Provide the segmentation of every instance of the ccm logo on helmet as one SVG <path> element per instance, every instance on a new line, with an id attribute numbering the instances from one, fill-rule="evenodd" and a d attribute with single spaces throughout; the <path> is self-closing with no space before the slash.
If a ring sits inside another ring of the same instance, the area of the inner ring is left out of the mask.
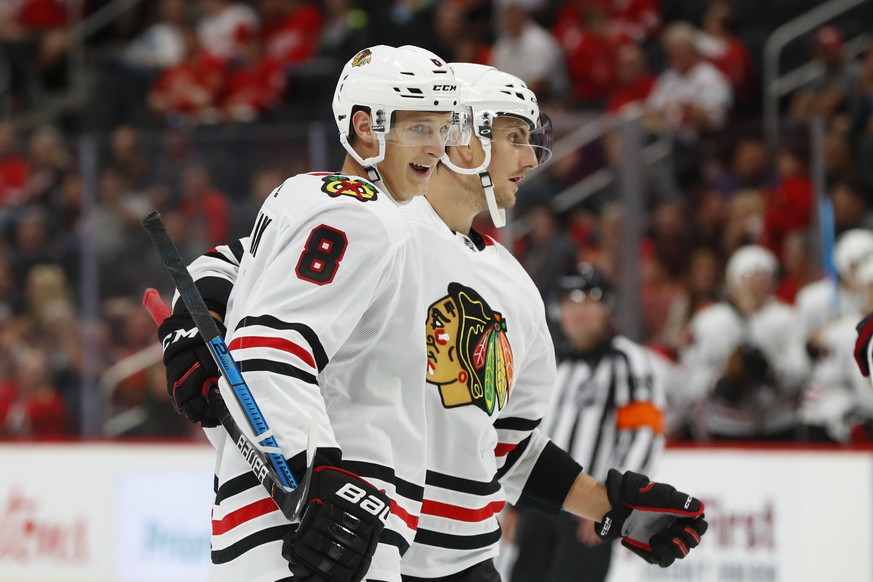
<path id="1" fill-rule="evenodd" d="M 387 521 L 388 516 L 390 512 L 390 507 L 377 498 L 371 495 L 367 495 L 364 490 L 350 483 L 345 483 L 336 493 L 337 496 L 359 506 L 366 511 L 371 514 L 378 517 L 383 522 Z"/>
<path id="2" fill-rule="evenodd" d="M 446 84 L 442 85 L 434 85 L 433 88 L 434 91 L 456 91 L 457 89 L 457 85 L 451 85 Z"/>

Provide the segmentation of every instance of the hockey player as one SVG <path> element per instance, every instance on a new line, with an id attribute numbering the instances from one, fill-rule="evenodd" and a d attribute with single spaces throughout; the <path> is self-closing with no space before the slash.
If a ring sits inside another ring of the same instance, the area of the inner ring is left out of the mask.
<path id="1" fill-rule="evenodd" d="M 853 432 L 857 427 L 870 426 L 873 419 L 873 390 L 852 361 L 852 349 L 855 336 L 855 328 L 861 311 L 844 315 L 825 324 L 817 334 L 817 354 L 804 394 L 801 410 L 805 440 L 816 442 L 831 442 L 846 443 L 853 440 Z M 859 306 L 865 310 L 873 310 L 873 256 L 869 256 L 858 264 L 853 274 L 853 281 L 856 286 Z"/>
<path id="2" fill-rule="evenodd" d="M 591 265 L 583 264 L 573 273 L 559 280 L 560 302 L 560 326 L 566 342 L 559 351 L 562 357 L 558 366 L 556 390 L 542 424 L 543 431 L 583 466 L 589 474 L 604 480 L 612 468 L 649 473 L 655 468 L 664 446 L 664 387 L 655 380 L 655 372 L 648 349 L 616 333 L 612 321 L 616 295 L 601 272 Z M 519 551 L 512 572 L 512 582 L 603 582 L 608 575 L 613 547 L 601 541 L 590 521 L 565 514 L 553 518 L 528 511 L 520 514 L 514 541 Z"/>
<path id="3" fill-rule="evenodd" d="M 535 97 L 519 79 L 479 65 L 452 64 L 462 86 L 467 124 L 462 146 L 450 147 L 445 167 L 436 169 L 426 198 L 417 198 L 401 209 L 417 242 L 417 261 L 423 268 L 425 302 L 415 329 L 427 351 L 427 367 L 422 369 L 428 412 L 428 472 L 417 536 L 401 565 L 405 580 L 498 581 L 492 558 L 496 555 L 501 531 L 496 517 L 507 499 L 557 513 L 563 508 L 605 524 L 599 530 L 607 538 L 628 534 L 627 526 L 640 517 L 628 508 L 644 504 L 687 517 L 667 527 L 643 528 L 637 551 L 647 559 L 665 566 L 697 544 L 706 527 L 700 502 L 661 483 L 639 493 L 647 478 L 634 473 L 613 473 L 605 485 L 580 472 L 582 468 L 535 430 L 546 408 L 554 380 L 554 354 L 539 293 L 522 268 L 505 248 L 470 228 L 474 217 L 486 208 L 499 224 L 503 209 L 514 204 L 519 181 L 538 164 L 537 152 L 546 155 L 549 128 L 541 123 Z M 221 255 L 234 261 L 225 248 Z M 205 268 L 206 257 L 197 261 Z"/>
<path id="4" fill-rule="evenodd" d="M 844 232 L 839 238 L 834 249 L 834 265 L 836 270 L 837 282 L 827 278 L 806 285 L 798 292 L 795 302 L 799 317 L 801 340 L 807 344 L 814 355 L 816 348 L 817 332 L 827 323 L 844 315 L 861 316 L 861 301 L 855 276 L 857 266 L 867 257 L 873 255 L 873 232 L 862 229 L 855 229 Z"/>
<path id="5" fill-rule="evenodd" d="M 809 369 L 808 359 L 800 342 L 796 341 L 796 315 L 792 308 L 777 301 L 773 296 L 774 278 L 778 265 L 775 256 L 763 247 L 751 245 L 739 248 L 729 259 L 725 276 L 727 299 L 702 310 L 692 319 L 690 326 L 693 343 L 682 351 L 681 360 L 688 370 L 687 397 L 699 401 L 700 409 L 694 418 L 701 438 L 790 440 L 795 438 L 800 391 Z"/>
<path id="6" fill-rule="evenodd" d="M 289 178 L 268 196 L 257 218 L 247 245 L 208 253 L 209 266 L 198 273 L 199 286 L 211 310 L 226 327 L 226 341 L 299 483 L 309 462 L 313 465 L 308 501 L 299 527 L 293 529 L 256 478 L 230 439 L 211 438 L 217 449 L 216 488 L 212 519 L 210 580 L 261 582 L 300 580 L 350 582 L 368 578 L 398 582 L 400 557 L 413 541 L 424 489 L 426 424 L 423 373 L 427 361 L 419 327 L 400 324 L 417 320 L 422 314 L 420 277 L 408 228 L 397 205 L 425 192 L 437 162 L 442 156 L 458 99 L 457 85 L 450 67 L 433 53 L 414 47 L 375 46 L 357 53 L 345 66 L 336 87 L 333 108 L 342 144 L 348 152 L 341 172 L 310 173 Z M 192 320 L 177 300 L 176 311 L 160 328 L 173 401 L 190 419 L 216 425 L 203 396 L 216 372 L 195 333 L 191 335 Z M 219 381 L 221 395 L 242 428 L 246 419 L 224 380 Z M 314 460 L 306 460 L 308 438 L 318 447 Z M 225 260 L 233 261 L 233 291 L 222 271 L 231 267 Z M 198 356 L 193 363 L 177 356 L 191 351 Z M 193 385 L 198 398 L 184 392 Z"/>

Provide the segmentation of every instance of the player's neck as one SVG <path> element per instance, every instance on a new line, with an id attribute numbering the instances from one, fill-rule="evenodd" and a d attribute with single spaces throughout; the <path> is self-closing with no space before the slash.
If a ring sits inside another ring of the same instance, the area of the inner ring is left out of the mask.
<path id="1" fill-rule="evenodd" d="M 459 175 L 443 167 L 439 167 L 432 178 L 426 196 L 431 205 L 446 225 L 452 230 L 467 235 L 471 232 L 473 219 L 480 211 L 476 204 L 476 195 L 468 191 L 464 182 Z"/>

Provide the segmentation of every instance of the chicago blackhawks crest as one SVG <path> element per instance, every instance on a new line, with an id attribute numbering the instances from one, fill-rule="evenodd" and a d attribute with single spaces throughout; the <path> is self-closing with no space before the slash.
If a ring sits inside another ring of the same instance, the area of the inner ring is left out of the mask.
<path id="1" fill-rule="evenodd" d="M 377 189 L 369 182 L 362 179 L 337 174 L 333 174 L 322 178 L 322 185 L 321 190 L 332 197 L 347 196 L 354 198 L 362 202 L 372 201 L 377 199 Z"/>
<path id="2" fill-rule="evenodd" d="M 438 387 L 443 405 L 447 408 L 469 405 L 475 405 L 490 415 L 504 406 L 511 388 L 514 371 L 512 350 L 506 334 L 507 324 L 501 313 L 494 311 L 475 290 L 455 282 L 448 284 L 448 294 L 429 306 L 426 324 L 428 358 L 426 382 Z"/>

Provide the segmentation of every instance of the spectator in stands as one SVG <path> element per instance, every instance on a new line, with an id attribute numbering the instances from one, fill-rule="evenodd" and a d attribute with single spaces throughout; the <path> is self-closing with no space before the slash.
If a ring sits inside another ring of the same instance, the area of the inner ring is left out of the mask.
<path id="1" fill-rule="evenodd" d="M 197 25 L 197 33 L 203 50 L 209 54 L 221 60 L 233 59 L 240 56 L 243 51 L 244 42 L 259 31 L 260 23 L 257 13 L 251 6 L 245 3 L 228 0 L 199 0 L 198 4 L 201 12 L 201 16 Z"/>
<path id="2" fill-rule="evenodd" d="M 563 47 L 570 83 L 575 99 L 583 106 L 602 106 L 616 85 L 616 53 L 622 43 L 629 40 L 611 32 L 608 27 L 607 15 L 604 7 L 594 4 L 579 8 L 578 21 L 572 28 L 559 20 L 557 26 L 559 31 L 556 35 Z"/>
<path id="3" fill-rule="evenodd" d="M 7 208 L 20 204 L 25 195 L 25 189 L 29 176 L 29 165 L 26 158 L 17 151 L 16 134 L 14 127 L 9 123 L 0 123 L 0 212 Z"/>
<path id="4" fill-rule="evenodd" d="M 212 183 L 212 178 L 208 168 L 199 164 L 194 164 L 184 169 L 181 180 L 181 188 L 182 194 L 181 211 L 188 221 L 189 227 L 195 234 L 195 238 L 200 240 L 202 249 L 206 250 L 229 239 L 230 219 L 230 204 L 226 195 L 215 188 Z"/>
<path id="5" fill-rule="evenodd" d="M 732 196 L 735 192 L 745 189 L 765 189 L 775 187 L 776 178 L 770 167 L 768 152 L 762 139 L 755 137 L 743 137 L 736 141 L 730 160 L 729 167 L 715 175 L 710 182 L 725 196 Z"/>
<path id="6" fill-rule="evenodd" d="M 689 325 L 693 317 L 701 310 L 715 303 L 720 299 L 721 281 L 721 267 L 717 255 L 711 249 L 697 248 L 690 252 L 687 272 L 685 276 L 684 293 L 670 304 L 665 323 L 657 340 L 663 343 L 675 353 L 691 341 Z"/>
<path id="7" fill-rule="evenodd" d="M 835 231 L 839 233 L 858 228 L 873 230 L 873 218 L 869 210 L 869 200 L 866 189 L 861 181 L 857 179 L 837 179 L 829 188 L 831 201 L 833 206 Z"/>
<path id="8" fill-rule="evenodd" d="M 501 0 L 499 4 L 500 32 L 493 49 L 493 64 L 496 68 L 519 77 L 538 95 L 541 102 L 560 95 L 566 86 L 565 67 L 560 46 L 548 31 L 535 22 L 523 0 Z"/>
<path id="9" fill-rule="evenodd" d="M 326 0 L 325 5 L 325 24 L 321 35 L 318 53 L 320 57 L 327 58 L 334 64 L 337 70 L 341 70 L 346 55 L 351 54 L 363 47 L 374 44 L 372 39 L 373 25 L 371 14 L 359 7 L 354 0 Z"/>
<path id="10" fill-rule="evenodd" d="M 774 254 L 760 246 L 745 246 L 732 255 L 726 267 L 726 300 L 699 311 L 690 324 L 692 343 L 681 351 L 681 360 L 690 373 L 687 386 L 682 386 L 700 404 L 693 420 L 698 438 L 745 440 L 790 440 L 795 438 L 800 390 L 809 368 L 806 355 L 794 339 L 796 332 L 796 316 L 791 308 L 776 301 L 772 295 L 778 270 L 778 263 Z"/>
<path id="11" fill-rule="evenodd" d="M 782 273 L 775 294 L 777 298 L 787 304 L 794 304 L 799 290 L 815 280 L 813 261 L 820 262 L 813 255 L 814 251 L 812 241 L 814 234 L 809 231 L 794 231 L 787 234 L 783 240 L 781 252 L 779 253 Z"/>
<path id="12" fill-rule="evenodd" d="M 142 149 L 139 140 L 139 134 L 137 129 L 131 125 L 124 124 L 117 127 L 113 130 L 110 139 L 110 148 L 107 156 L 106 165 L 114 168 L 126 176 L 133 188 L 142 188 L 145 184 L 146 180 L 151 168 L 149 158 Z"/>
<path id="13" fill-rule="evenodd" d="M 41 126 L 31 134 L 28 144 L 28 156 L 29 174 L 24 198 L 22 202 L 26 204 L 38 204 L 46 207 L 56 198 L 64 175 L 68 172 L 72 164 L 72 159 L 63 137 L 59 130 L 53 126 Z"/>
<path id="14" fill-rule="evenodd" d="M 183 30 L 188 23 L 188 9 L 185 0 L 161 0 L 159 5 L 157 20 L 149 26 L 126 46 L 123 52 L 123 61 L 128 65 L 138 69 L 157 70 L 163 69 L 177 65 L 183 60 L 185 53 Z"/>
<path id="15" fill-rule="evenodd" d="M 751 55 L 742 41 L 737 35 L 739 31 L 734 12 L 729 2 L 722 0 L 717 0 L 710 3 L 703 20 L 703 27 L 698 39 L 698 45 L 703 56 L 717 67 L 730 81 L 737 101 L 748 102 L 753 98 L 753 66 Z"/>
<path id="16" fill-rule="evenodd" d="M 285 74 L 281 62 L 275 58 L 264 53 L 261 39 L 253 36 L 245 45 L 245 50 L 242 56 L 230 62 L 228 67 L 226 88 L 220 103 L 221 117 L 224 121 L 249 123 L 258 120 L 276 107 L 280 100 L 285 86 Z"/>
<path id="17" fill-rule="evenodd" d="M 55 242 L 48 219 L 48 210 L 35 206 L 29 206 L 19 212 L 13 225 L 9 255 L 9 259 L 16 273 L 21 277 L 26 277 L 29 271 L 38 265 L 53 264 L 60 265 L 70 278 L 78 274 L 78 257 L 68 252 Z"/>
<path id="18" fill-rule="evenodd" d="M 801 145 L 791 144 L 784 144 L 777 153 L 777 182 L 775 188 L 765 192 L 764 228 L 761 242 L 775 253 L 781 253 L 784 236 L 793 231 L 805 231 L 811 227 L 813 201 L 812 184 L 809 176 L 808 157 L 806 148 Z"/>
<path id="19" fill-rule="evenodd" d="M 615 33 L 631 38 L 635 43 L 643 44 L 652 39 L 660 31 L 661 23 L 661 13 L 658 0 L 601 0 L 607 7 L 611 27 Z"/>
<path id="20" fill-rule="evenodd" d="M 225 81 L 225 61 L 204 50 L 196 33 L 188 27 L 183 34 L 185 45 L 185 58 L 177 65 L 164 70 L 155 83 L 149 95 L 149 103 L 153 112 L 162 118 L 175 123 L 215 123 L 218 119 L 217 106 Z"/>
<path id="21" fill-rule="evenodd" d="M 835 26 L 823 26 L 817 30 L 814 39 L 814 58 L 822 68 L 822 75 L 793 94 L 789 107 L 790 116 L 796 120 L 807 120 L 814 116 L 819 115 L 828 118 L 843 110 L 854 97 L 854 93 L 858 85 L 859 76 L 859 67 L 845 57 L 843 33 Z"/>
<path id="22" fill-rule="evenodd" d="M 873 134 L 873 51 L 869 46 L 860 67 L 856 89 L 851 93 L 854 97 L 850 104 L 851 118 L 856 131 Z"/>
<path id="23" fill-rule="evenodd" d="M 721 247 L 722 253 L 726 256 L 731 254 L 737 249 L 745 245 L 756 243 L 761 239 L 764 221 L 764 209 L 765 201 L 761 191 L 753 189 L 744 189 L 736 192 L 729 203 L 727 221 L 725 225 Z"/>
<path id="24" fill-rule="evenodd" d="M 593 7 L 605 13 L 607 20 L 607 28 L 611 36 L 631 41 L 635 44 L 642 44 L 649 40 L 659 31 L 661 23 L 661 17 L 657 0 L 566 0 L 557 7 L 553 32 L 560 42 L 564 43 L 577 25 L 582 12 Z"/>
<path id="25" fill-rule="evenodd" d="M 0 434 L 10 437 L 33 439 L 58 438 L 66 435 L 66 420 L 67 412 L 62 399 L 52 382 L 49 354 L 37 347 L 29 347 L 21 350 L 13 357 L 15 394 L 14 399 L 7 405 L 5 417 L 0 418 Z"/>
<path id="26" fill-rule="evenodd" d="M 492 50 L 489 43 L 490 21 L 489 7 L 481 1 L 457 0 L 448 0 L 437 4 L 434 25 L 439 46 L 437 52 L 450 62 L 469 62 L 490 65 L 492 61 Z"/>
<path id="27" fill-rule="evenodd" d="M 626 108 L 640 108 L 646 101 L 654 85 L 656 78 L 649 70 L 646 63 L 644 54 L 635 43 L 624 43 L 616 50 L 616 65 L 617 69 L 616 78 L 617 83 L 608 100 L 607 109 L 611 114 L 618 114 Z"/>
<path id="28" fill-rule="evenodd" d="M 259 0 L 258 7 L 262 25 L 260 32 L 265 55 L 284 67 L 305 64 L 317 54 L 321 35 L 324 25 L 324 18 L 315 2 L 296 0 Z M 241 56 L 249 52 L 250 46 L 242 46 Z"/>
<path id="29" fill-rule="evenodd" d="M 525 238 L 525 249 L 521 263 L 536 284 L 546 302 L 553 298 L 556 283 L 559 277 L 573 269 L 576 264 L 576 251 L 566 231 L 562 228 L 555 214 L 548 205 L 540 205 L 531 208 L 528 213 L 531 227 Z"/>
<path id="30" fill-rule="evenodd" d="M 699 134 L 721 129 L 726 121 L 732 101 L 732 93 L 729 80 L 720 71 L 701 56 L 696 43 L 697 31 L 690 25 L 682 22 L 673 24 L 664 31 L 661 39 L 669 61 L 669 68 L 659 75 L 647 101 L 647 106 L 655 116 L 650 122 L 655 129 L 661 128 L 673 133 L 685 141 L 695 141 Z"/>

